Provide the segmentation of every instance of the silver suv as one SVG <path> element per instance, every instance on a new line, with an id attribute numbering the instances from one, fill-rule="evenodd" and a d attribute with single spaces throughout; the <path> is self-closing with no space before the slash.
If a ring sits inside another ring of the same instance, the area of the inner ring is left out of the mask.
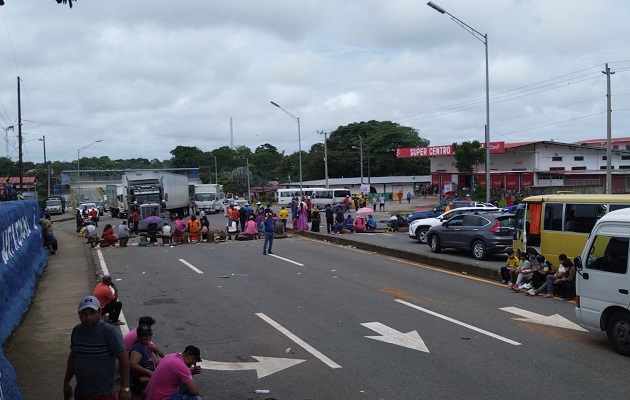
<path id="1" fill-rule="evenodd" d="M 469 211 L 468 213 L 460 214 L 437 226 L 431 227 L 427 233 L 427 241 L 433 252 L 438 254 L 444 248 L 452 248 L 471 251 L 474 258 L 478 260 L 484 260 L 488 255 L 505 252 L 512 247 L 512 241 L 515 223 L 515 215 L 510 213 L 494 212 L 481 212 Z"/>

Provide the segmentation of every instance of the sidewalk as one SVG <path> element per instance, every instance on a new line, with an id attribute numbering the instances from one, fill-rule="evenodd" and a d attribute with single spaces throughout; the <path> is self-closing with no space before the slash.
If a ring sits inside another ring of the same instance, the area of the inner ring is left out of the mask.
<path id="1" fill-rule="evenodd" d="M 79 323 L 77 308 L 80 298 L 89 294 L 96 283 L 91 251 L 82 239 L 75 237 L 74 231 L 66 231 L 59 229 L 57 224 L 53 224 L 54 233 L 59 242 L 59 253 L 49 257 L 47 267 L 39 280 L 30 308 L 24 317 L 20 325 L 5 344 L 5 353 L 15 370 L 25 400 L 35 400 L 57 398 L 63 398 L 63 383 L 70 343 L 70 334 L 74 326 Z M 61 219 L 57 216 L 53 221 Z"/>

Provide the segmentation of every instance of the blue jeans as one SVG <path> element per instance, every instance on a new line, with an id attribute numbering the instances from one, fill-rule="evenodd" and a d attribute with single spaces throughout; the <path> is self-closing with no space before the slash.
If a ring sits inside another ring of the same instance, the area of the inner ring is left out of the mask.
<path id="1" fill-rule="evenodd" d="M 185 389 L 183 385 L 180 385 L 180 387 L 179 391 L 168 398 L 170 400 L 201 400 L 201 397 L 197 396 L 193 396 L 187 395 L 185 393 Z"/>
<path id="2" fill-rule="evenodd" d="M 274 237 L 274 233 L 272 232 L 265 232 L 263 248 L 263 252 L 271 252 L 272 250 L 273 241 Z"/>

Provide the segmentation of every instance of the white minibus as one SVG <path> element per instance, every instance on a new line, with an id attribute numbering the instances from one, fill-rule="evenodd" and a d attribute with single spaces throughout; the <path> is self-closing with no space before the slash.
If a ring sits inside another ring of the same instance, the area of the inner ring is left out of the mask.
<path id="1" fill-rule="evenodd" d="M 622 209 L 615 211 L 609 212 L 598 220 L 588 238 L 580 259 L 575 260 L 578 274 L 576 278 L 576 316 L 580 324 L 587 328 L 607 332 L 609 342 L 617 352 L 630 357 L 630 276 L 628 267 L 630 235 L 630 209 Z"/>

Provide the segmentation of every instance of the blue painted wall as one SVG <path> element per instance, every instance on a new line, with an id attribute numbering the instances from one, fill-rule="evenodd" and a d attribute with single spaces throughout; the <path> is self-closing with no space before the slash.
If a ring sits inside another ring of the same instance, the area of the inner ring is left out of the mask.
<path id="1" fill-rule="evenodd" d="M 43 271 L 47 263 L 48 251 L 43 247 L 42 230 L 40 224 L 40 212 L 37 201 L 25 201 L 0 202 L 0 344 L 4 344 L 14 330 L 19 324 L 23 315 L 27 311 L 36 287 L 37 279 Z M 14 370 L 0 348 L 0 399 L 7 400 L 22 400 L 23 396 L 19 390 Z"/>

